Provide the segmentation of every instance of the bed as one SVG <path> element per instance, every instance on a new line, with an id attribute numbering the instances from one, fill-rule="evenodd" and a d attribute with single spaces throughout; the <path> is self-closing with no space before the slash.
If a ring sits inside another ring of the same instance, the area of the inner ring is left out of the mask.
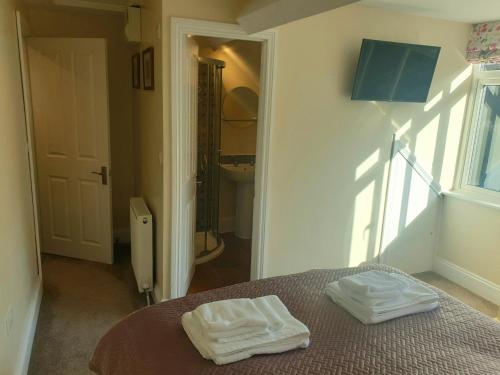
<path id="1" fill-rule="evenodd" d="M 485 316 L 435 288 L 440 297 L 440 307 L 432 312 L 412 315 L 376 325 L 365 326 L 340 307 L 334 304 L 323 292 L 326 284 L 348 275 L 373 269 L 400 272 L 382 264 L 362 267 L 333 270 L 314 270 L 303 273 L 254 281 L 192 295 L 158 304 L 138 311 L 127 317 L 110 330 L 99 342 L 90 363 L 91 370 L 102 375 L 126 375 L 221 374 L 283 375 L 302 374 L 306 375 L 321 374 L 375 375 L 458 374 L 476 375 L 500 374 L 500 323 Z M 184 312 L 192 310 L 202 303 L 221 299 L 247 297 L 252 298 L 271 294 L 277 294 L 294 316 L 306 324 L 311 332 L 311 343 L 309 348 L 275 355 L 260 355 L 240 362 L 218 367 L 213 362 L 203 359 L 192 345 L 182 328 L 180 318 Z"/>

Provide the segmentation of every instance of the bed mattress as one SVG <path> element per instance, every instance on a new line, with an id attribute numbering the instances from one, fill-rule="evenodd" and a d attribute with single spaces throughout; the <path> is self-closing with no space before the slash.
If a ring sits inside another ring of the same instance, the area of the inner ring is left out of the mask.
<path id="1" fill-rule="evenodd" d="M 140 375 L 215 374 L 290 375 L 294 374 L 399 375 L 460 374 L 475 375 L 500 374 L 500 323 L 485 316 L 435 288 L 440 297 L 440 307 L 434 311 L 413 315 L 374 325 L 364 325 L 343 309 L 332 302 L 324 293 L 325 285 L 344 276 L 373 269 L 401 272 L 387 266 L 372 265 L 370 266 L 332 270 L 315 270 L 303 273 L 254 281 L 192 295 L 158 304 L 135 312 L 117 324 L 100 340 L 90 364 L 91 370 L 101 375 Z M 311 343 L 309 348 L 275 355 L 261 355 L 236 363 L 220 366 L 202 358 L 186 336 L 179 320 L 183 313 L 194 309 L 200 304 L 221 299 L 264 296 L 275 293 L 281 299 L 295 317 L 306 324 L 311 332 Z"/>

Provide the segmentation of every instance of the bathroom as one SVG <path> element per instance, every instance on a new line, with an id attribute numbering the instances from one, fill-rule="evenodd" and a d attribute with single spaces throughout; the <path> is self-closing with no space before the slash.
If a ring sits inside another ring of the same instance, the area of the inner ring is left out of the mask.
<path id="1" fill-rule="evenodd" d="M 197 144 L 196 216 L 195 253 L 195 270 L 188 293 L 192 293 L 246 281 L 250 279 L 254 190 L 260 77 L 261 53 L 261 43 L 257 42 L 208 37 L 192 36 L 198 53 Z"/>

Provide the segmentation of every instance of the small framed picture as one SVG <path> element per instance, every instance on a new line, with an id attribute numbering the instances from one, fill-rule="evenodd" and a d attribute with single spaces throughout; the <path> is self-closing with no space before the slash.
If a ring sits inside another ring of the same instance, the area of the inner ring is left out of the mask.
<path id="1" fill-rule="evenodd" d="M 142 88 L 141 87 L 141 83 L 140 66 L 140 53 L 137 53 L 132 56 L 132 80 L 133 88 L 138 89 Z"/>
<path id="2" fill-rule="evenodd" d="M 154 48 L 150 47 L 142 52 L 143 72 L 143 85 L 145 90 L 154 90 Z"/>

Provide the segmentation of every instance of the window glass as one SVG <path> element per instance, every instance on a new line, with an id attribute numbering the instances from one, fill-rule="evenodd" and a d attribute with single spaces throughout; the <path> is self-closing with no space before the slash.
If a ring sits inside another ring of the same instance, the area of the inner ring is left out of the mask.
<path id="1" fill-rule="evenodd" d="M 475 139 L 473 147 L 472 167 L 469 173 L 469 180 L 467 184 L 496 191 L 500 191 L 500 85 L 484 85 L 477 99 L 476 106 L 476 110 Z"/>
<path id="2" fill-rule="evenodd" d="M 481 67 L 481 71 L 495 71 L 500 70 L 500 63 L 490 63 L 488 64 L 482 64 Z"/>

